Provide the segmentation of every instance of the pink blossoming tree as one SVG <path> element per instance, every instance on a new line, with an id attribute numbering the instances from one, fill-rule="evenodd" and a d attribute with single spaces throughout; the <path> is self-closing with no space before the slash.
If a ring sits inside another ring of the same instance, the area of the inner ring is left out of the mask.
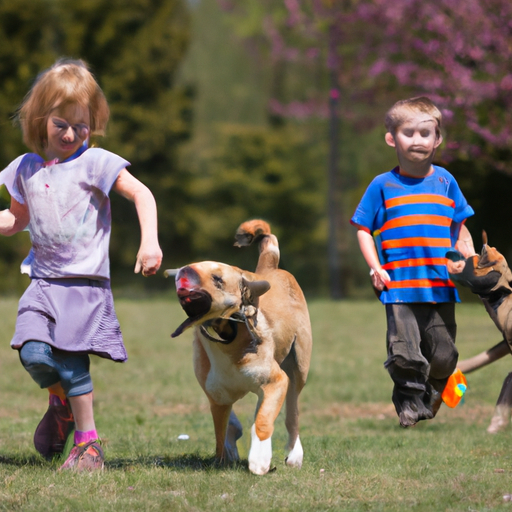
<path id="1" fill-rule="evenodd" d="M 383 101 L 387 104 L 405 95 L 427 94 L 442 107 L 450 133 L 449 142 L 445 147 L 445 156 L 453 158 L 482 158 L 499 170 L 507 170 L 507 163 L 511 158 L 512 130 L 512 3 L 508 0 L 440 0 L 433 2 L 414 0 L 288 0 L 280 1 L 258 0 L 263 30 L 270 43 L 271 60 L 298 63 L 316 69 L 320 61 L 328 78 L 329 73 L 337 75 L 329 94 L 342 96 L 344 115 L 357 119 L 351 106 L 363 103 L 370 106 Z M 284 116 L 300 117 L 328 114 L 327 98 L 319 96 L 318 89 L 308 96 L 287 101 L 275 97 L 269 106 L 274 112 Z M 222 5 L 228 9 L 250 9 L 252 2 L 238 2 L 223 0 Z"/>

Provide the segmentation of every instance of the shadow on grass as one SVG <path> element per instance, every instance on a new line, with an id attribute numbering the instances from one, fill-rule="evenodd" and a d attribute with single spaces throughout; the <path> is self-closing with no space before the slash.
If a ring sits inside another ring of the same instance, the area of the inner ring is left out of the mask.
<path id="1" fill-rule="evenodd" d="M 47 466 L 48 462 L 36 455 L 27 456 L 19 455 L 0 455 L 0 464 L 10 465 L 18 467 L 40 467 Z"/>
<path id="2" fill-rule="evenodd" d="M 105 462 L 105 469 L 110 470 L 125 470 L 140 467 L 150 468 L 151 467 L 160 467 L 181 470 L 203 471 L 218 470 L 223 470 L 227 468 L 238 469 L 248 469 L 248 464 L 247 460 L 242 460 L 235 464 L 227 465 L 222 465 L 218 463 L 214 457 L 205 457 L 195 454 L 189 454 L 176 457 L 154 456 L 141 456 L 133 458 L 121 458 L 107 459 Z M 0 455 L 0 465 L 19 467 L 53 467 L 58 468 L 62 464 L 61 460 L 57 458 L 52 461 L 47 461 L 36 455 L 25 456 L 20 454 L 18 455 Z"/>
<path id="3" fill-rule="evenodd" d="M 248 462 L 243 460 L 231 465 L 223 465 L 218 463 L 214 457 L 205 457 L 195 454 L 189 454 L 176 457 L 154 456 L 142 456 L 134 458 L 126 458 L 110 459 L 105 462 L 105 468 L 114 470 L 119 469 L 124 470 L 136 467 L 159 467 L 183 470 L 203 471 L 218 470 L 223 470 L 227 468 L 238 469 L 248 469 Z"/>

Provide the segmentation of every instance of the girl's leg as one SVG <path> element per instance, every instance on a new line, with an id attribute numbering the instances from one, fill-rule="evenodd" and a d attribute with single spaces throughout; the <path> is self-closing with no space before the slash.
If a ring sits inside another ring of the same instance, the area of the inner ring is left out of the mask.
<path id="1" fill-rule="evenodd" d="M 72 372 L 61 371 L 61 382 L 68 398 L 74 416 L 76 428 L 74 435 L 74 446 L 60 470 L 90 471 L 103 469 L 104 461 L 104 454 L 99 442 L 99 437 L 96 430 L 93 408 L 93 393 L 92 382 L 89 372 L 89 356 L 67 357 L 66 369 Z"/>
<path id="2" fill-rule="evenodd" d="M 55 456 L 62 453 L 68 436 L 72 431 L 74 427 L 73 417 L 63 388 L 60 383 L 60 377 L 53 358 L 52 349 L 48 344 L 35 341 L 29 341 L 23 345 L 20 351 L 20 360 L 33 379 L 42 388 L 47 388 L 50 394 L 48 409 L 35 430 L 34 437 L 34 444 L 38 452 L 44 457 L 50 460 Z"/>
<path id="3" fill-rule="evenodd" d="M 61 385 L 60 380 L 57 384 L 50 386 L 47 388 L 50 394 L 56 395 L 60 398 L 62 402 L 65 402 L 67 398 L 64 390 Z"/>
<path id="4" fill-rule="evenodd" d="M 75 443 L 77 445 L 88 442 L 92 440 L 98 440 L 94 418 L 93 409 L 93 392 L 81 395 L 69 397 L 69 400 L 75 421 L 76 428 L 75 435 Z"/>
<path id="5" fill-rule="evenodd" d="M 104 463 L 104 455 L 99 440 L 95 425 L 93 413 L 93 395 L 92 391 L 88 393 L 76 396 L 69 396 L 70 403 L 76 423 L 76 429 L 74 435 L 74 446 L 60 470 L 91 471 L 103 469 Z"/>
<path id="6" fill-rule="evenodd" d="M 51 454 L 62 453 L 67 435 L 59 431 L 58 424 L 54 420 L 56 410 L 64 405 L 60 398 L 63 394 L 69 401 L 73 414 L 67 413 L 76 424 L 74 441 L 76 446 L 62 467 L 64 469 L 98 469 L 103 467 L 103 451 L 97 443 L 98 437 L 95 426 L 93 412 L 93 388 L 89 370 L 90 363 L 88 355 L 63 351 L 56 349 L 45 343 L 39 342 L 26 342 L 20 351 L 20 358 L 24 366 L 34 379 L 42 388 L 47 387 L 50 392 L 50 408 L 35 432 L 39 442 L 38 450 L 42 453 L 41 447 L 46 448 L 45 444 L 53 443 L 55 436 L 59 436 L 60 451 L 54 450 Z M 66 401 L 65 408 L 70 410 Z"/>

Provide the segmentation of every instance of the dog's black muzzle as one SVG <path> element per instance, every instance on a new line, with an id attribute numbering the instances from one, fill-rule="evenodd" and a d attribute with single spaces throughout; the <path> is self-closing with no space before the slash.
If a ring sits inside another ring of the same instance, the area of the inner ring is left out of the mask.
<path id="1" fill-rule="evenodd" d="M 210 310 L 212 302 L 212 299 L 209 293 L 203 291 L 179 289 L 177 293 L 180 304 L 184 310 L 188 317 L 199 317 L 207 314 Z"/>
<path id="2" fill-rule="evenodd" d="M 209 293 L 201 289 L 201 280 L 199 274 L 192 268 L 188 266 L 180 269 L 176 276 L 176 284 L 177 294 L 180 304 L 184 310 L 188 317 L 196 318 L 207 314 L 210 310 L 212 302 L 212 298 Z"/>
<path id="3" fill-rule="evenodd" d="M 212 303 L 212 298 L 209 293 L 201 289 L 201 280 L 199 274 L 192 268 L 188 266 L 180 269 L 176 275 L 176 283 L 177 295 L 181 306 L 189 318 L 179 326 L 171 336 L 174 337 L 178 336 L 187 328 L 198 321 L 203 317 L 209 313 Z"/>
<path id="4" fill-rule="evenodd" d="M 493 270 L 482 276 L 475 275 L 475 258 L 471 257 L 466 260 L 466 264 L 461 274 L 450 275 L 451 279 L 464 286 L 468 287 L 474 293 L 483 297 L 487 296 L 492 293 L 493 289 L 497 284 L 501 276 L 500 272 Z"/>

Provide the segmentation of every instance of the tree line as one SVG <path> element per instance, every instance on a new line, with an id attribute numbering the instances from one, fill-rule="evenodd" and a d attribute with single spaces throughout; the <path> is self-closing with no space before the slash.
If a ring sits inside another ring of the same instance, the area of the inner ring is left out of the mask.
<path id="1" fill-rule="evenodd" d="M 198 138 L 196 107 L 207 86 L 219 96 L 226 93 L 226 78 L 216 66 L 217 55 L 207 54 L 208 79 L 200 83 L 179 80 L 179 71 L 194 38 L 201 38 L 201 27 L 192 28 L 190 5 L 184 0 L 77 0 L 71 4 L 58 0 L 0 0 L 0 154 L 2 167 L 25 151 L 20 130 L 11 123 L 16 110 L 37 74 L 63 55 L 87 61 L 109 100 L 112 115 L 106 137 L 93 141 L 131 161 L 130 171 L 150 187 L 159 203 L 159 237 L 164 253 L 164 268 L 180 266 L 195 260 L 216 259 L 251 269 L 256 261 L 256 250 L 232 248 L 235 227 L 248 218 L 262 217 L 270 222 L 281 242 L 283 267 L 293 272 L 309 294 L 327 294 L 330 290 L 327 248 L 331 234 L 327 213 L 329 140 L 327 131 L 328 99 L 339 93 L 338 174 L 336 197 L 339 209 L 338 246 L 341 257 L 341 278 L 346 297 L 368 293 L 367 272 L 355 246 L 355 237 L 347 221 L 369 180 L 390 166 L 394 156 L 384 151 L 382 119 L 387 106 L 401 97 L 427 92 L 440 102 L 446 115 L 448 135 L 440 160 L 456 177 L 477 214 L 468 224 L 478 245 L 480 230 L 487 229 L 491 243 L 509 256 L 512 250 L 508 226 L 512 206 L 508 199 L 512 186 L 508 132 L 510 59 L 504 42 L 509 21 L 506 1 L 453 3 L 448 0 L 428 6 L 418 2 L 415 16 L 404 16 L 417 2 L 362 0 L 357 2 L 245 0 L 220 2 L 232 32 L 232 43 L 243 45 L 254 72 L 269 77 L 264 122 L 224 122 L 201 127 L 209 139 Z M 136 290 L 169 288 L 171 283 L 159 278 L 143 280 L 132 272 L 139 241 L 137 219 L 133 206 L 112 194 L 113 230 L 111 244 L 112 284 Z M 18 267 L 30 247 L 27 235 L 0 239 L 0 293 L 18 292 L 27 284 Z M 4 189 L 0 196 L 3 208 L 9 203 Z M 414 18 L 414 24 L 408 28 L 406 21 Z"/>
<path id="2" fill-rule="evenodd" d="M 489 241 L 511 260 L 512 256 L 511 216 L 512 204 L 508 199 L 512 191 L 512 65 L 510 39 L 512 35 L 512 5 L 506 0 L 469 0 L 461 3 L 450 0 L 427 3 L 417 0 L 348 0 L 289 1 L 257 0 L 218 0 L 243 40 L 252 47 L 256 46 L 272 63 L 276 83 L 269 106 L 273 114 L 289 120 L 328 115 L 326 98 L 339 97 L 339 121 L 345 132 L 338 140 L 340 153 L 346 155 L 356 143 L 363 152 L 369 152 L 362 138 L 374 129 L 380 130 L 380 138 L 384 135 L 382 124 L 385 111 L 398 99 L 427 94 L 443 110 L 445 142 L 438 151 L 436 163 L 444 166 L 455 175 L 476 213 L 467 223 L 479 250 L 482 229 L 489 233 Z M 353 267 L 353 249 L 349 240 L 354 238 L 345 222 L 370 180 L 376 175 L 387 170 L 384 155 L 380 164 L 373 166 L 373 158 L 367 159 L 357 173 L 346 159 L 338 165 L 337 194 L 340 256 L 343 263 L 342 276 L 352 269 L 357 281 L 363 282 L 362 267 Z"/>
<path id="3" fill-rule="evenodd" d="M 4 166 L 26 150 L 21 141 L 21 132 L 12 122 L 16 110 L 37 74 L 62 56 L 85 59 L 109 99 L 111 118 L 106 137 L 91 141 L 131 161 L 130 171 L 152 190 L 158 203 L 160 240 L 164 253 L 164 267 L 183 265 L 193 260 L 206 259 L 226 260 L 249 268 L 254 265 L 256 253 L 235 250 L 231 245 L 237 225 L 249 218 L 262 217 L 270 221 L 290 252 L 297 252 L 290 269 L 305 276 L 312 289 L 318 289 L 323 276 L 311 276 L 311 262 L 323 260 L 321 239 L 311 234 L 322 229 L 324 182 L 315 175 L 318 149 L 311 148 L 311 140 L 306 133 L 285 126 L 275 129 L 258 126 L 225 126 L 215 134 L 215 143 L 190 163 L 181 162 L 179 150 L 193 134 L 195 90 L 193 84 L 177 84 L 176 75 L 190 42 L 190 15 L 186 1 L 179 0 L 78 0 L 71 5 L 60 0 L 1 0 L 0 5 L 0 133 L 3 142 L 0 157 Z M 110 253 L 113 285 L 139 288 L 167 288 L 172 284 L 159 278 L 142 280 L 132 272 L 139 241 L 137 219 L 133 205 L 112 194 L 113 227 Z M 29 250 L 29 238 L 23 234 L 10 238 L 0 238 L 0 292 L 17 292 L 26 285 L 26 278 L 19 275 L 19 264 Z M 5 188 L 2 192 L 2 207 L 9 205 Z"/>

